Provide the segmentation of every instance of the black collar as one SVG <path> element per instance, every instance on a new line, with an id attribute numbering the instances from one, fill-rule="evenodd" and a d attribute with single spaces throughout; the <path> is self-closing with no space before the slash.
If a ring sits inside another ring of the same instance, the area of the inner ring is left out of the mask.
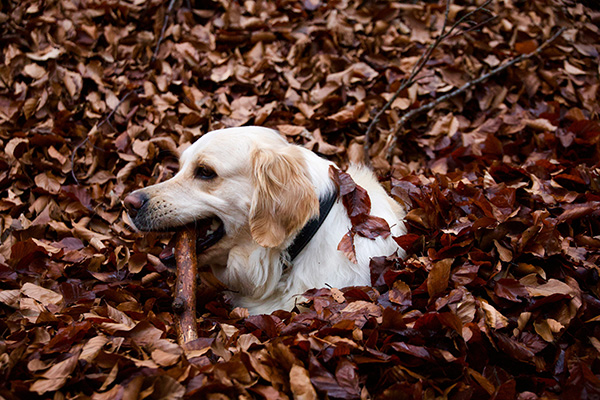
<path id="1" fill-rule="evenodd" d="M 319 204 L 319 217 L 311 220 L 303 227 L 292 243 L 287 249 L 289 256 L 289 262 L 293 261 L 311 240 L 321 226 L 331 210 L 338 197 L 337 195 L 337 191 L 333 191 L 325 196 L 326 197 L 320 199 Z"/>

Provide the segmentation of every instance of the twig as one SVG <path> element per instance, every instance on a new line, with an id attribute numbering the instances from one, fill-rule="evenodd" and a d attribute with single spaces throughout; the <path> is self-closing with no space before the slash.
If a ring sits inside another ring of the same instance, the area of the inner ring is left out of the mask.
<path id="1" fill-rule="evenodd" d="M 369 153 L 371 133 L 383 114 L 387 111 L 402 91 L 415 83 L 415 79 L 430 59 L 434 51 L 442 41 L 451 36 L 458 27 L 472 15 L 480 11 L 492 12 L 484 8 L 493 1 L 489 0 L 482 5 L 467 13 L 459 19 L 448 29 L 448 18 L 451 2 L 451 0 L 447 0 L 444 20 L 440 34 L 421 56 L 413 68 L 408 78 L 403 79 L 401 84 L 393 95 L 375 116 L 369 125 L 365 134 L 365 141 L 363 146 L 365 163 L 370 163 Z"/>
<path id="2" fill-rule="evenodd" d="M 175 325 L 177 333 L 178 343 L 182 346 L 186 343 L 198 338 L 196 315 L 197 268 L 196 241 L 196 234 L 194 230 L 190 229 L 182 229 L 176 233 L 176 237 L 174 253 L 176 260 L 176 280 L 175 297 L 173 303 L 173 307 L 177 321 Z"/>
<path id="3" fill-rule="evenodd" d="M 389 160 L 397 139 L 398 133 L 405 123 L 420 113 L 426 112 L 434 108 L 441 103 L 450 99 L 466 91 L 470 88 L 505 70 L 510 67 L 520 62 L 539 54 L 542 50 L 559 37 L 567 28 L 563 27 L 543 43 L 531 53 L 523 54 L 497 67 L 477 78 L 469 82 L 445 95 L 440 97 L 435 100 L 420 107 L 412 110 L 405 114 L 397 121 L 394 132 L 390 133 L 392 138 L 388 151 L 387 157 Z"/>
<path id="4" fill-rule="evenodd" d="M 102 121 L 97 125 L 96 130 L 103 126 L 106 123 L 111 123 L 109 121 L 113 116 L 118 109 L 127 99 L 132 93 L 136 93 L 140 90 L 138 89 L 128 92 L 118 103 Z M 77 145 L 74 149 L 71 154 L 70 160 L 71 164 L 71 174 L 73 178 L 77 185 L 79 185 L 79 181 L 75 174 L 74 161 L 76 155 L 80 148 L 81 148 L 89 141 L 90 133 L 88 136 Z"/>
<path id="5" fill-rule="evenodd" d="M 168 23 L 169 17 L 173 9 L 176 0 L 171 0 L 166 11 L 161 32 L 151 59 L 151 63 L 155 62 L 159 49 L 164 37 Z M 118 109 L 133 92 L 137 93 L 141 88 L 136 89 L 128 92 L 111 111 L 106 118 L 101 121 L 97 127 L 99 128 L 106 123 L 110 124 L 110 120 Z M 71 154 L 71 174 L 77 185 L 79 185 L 79 181 L 75 173 L 74 164 L 74 160 L 77 153 L 85 144 L 89 142 L 89 135 L 76 146 Z"/>
<path id="6" fill-rule="evenodd" d="M 71 174 L 76 184 L 78 185 L 80 184 L 78 179 L 76 176 L 74 166 L 74 160 L 75 156 L 79 149 L 85 145 L 89 140 L 89 135 L 75 147 L 71 154 L 70 160 L 71 164 Z"/>
<path id="7" fill-rule="evenodd" d="M 160 46 L 164 38 L 164 36 L 170 15 L 174 6 L 176 0 L 171 0 L 166 11 L 161 32 L 151 59 L 150 63 L 152 63 L 156 60 Z"/>
<path id="8" fill-rule="evenodd" d="M 453 35 L 448 38 L 450 39 L 454 39 L 465 34 L 480 28 L 481 27 L 486 25 L 490 22 L 497 18 L 497 16 L 493 15 L 487 19 L 470 27 L 467 29 L 462 30 Z"/>
<path id="9" fill-rule="evenodd" d="M 176 0 L 170 0 L 169 4 L 166 11 L 161 32 L 151 59 L 150 63 L 152 63 L 156 60 L 160 46 L 164 38 L 164 34 L 165 34 L 168 23 L 169 17 L 173 9 Z M 76 146 L 71 154 L 71 174 L 73 178 L 77 185 L 79 185 L 79 181 L 76 176 L 74 168 L 74 161 L 76 154 L 80 148 L 84 146 L 89 140 L 89 136 L 88 136 Z M 140 88 L 129 92 L 121 99 L 117 105 L 109 114 L 98 126 L 99 128 L 106 123 L 110 124 L 110 120 L 114 114 L 123 102 L 134 92 L 138 92 Z"/>
<path id="10" fill-rule="evenodd" d="M 108 115 L 103 121 L 102 120 L 98 126 L 99 129 L 104 123 L 110 122 L 109 121 L 111 117 L 115 114 L 118 109 L 127 99 L 133 92 L 137 93 L 138 90 L 132 90 L 134 91 L 129 91 L 118 103 L 115 107 Z"/>

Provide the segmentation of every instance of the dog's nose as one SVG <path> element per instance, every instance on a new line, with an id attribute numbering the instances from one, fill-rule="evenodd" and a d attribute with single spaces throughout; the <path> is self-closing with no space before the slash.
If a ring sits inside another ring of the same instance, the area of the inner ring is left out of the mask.
<path id="1" fill-rule="evenodd" d="M 133 192 L 125 197 L 123 201 L 124 205 L 131 217 L 135 218 L 138 212 L 148 200 L 150 198 L 142 192 Z"/>

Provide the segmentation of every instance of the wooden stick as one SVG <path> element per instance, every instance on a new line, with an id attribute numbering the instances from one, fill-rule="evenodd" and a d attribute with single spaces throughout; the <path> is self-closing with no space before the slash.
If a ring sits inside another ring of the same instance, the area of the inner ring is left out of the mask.
<path id="1" fill-rule="evenodd" d="M 173 306 L 176 318 L 176 327 L 178 342 L 182 347 L 187 342 L 198 339 L 196 313 L 197 268 L 196 241 L 196 235 L 195 231 L 187 229 L 183 229 L 177 233 L 174 252 L 176 261 L 176 285 Z"/>

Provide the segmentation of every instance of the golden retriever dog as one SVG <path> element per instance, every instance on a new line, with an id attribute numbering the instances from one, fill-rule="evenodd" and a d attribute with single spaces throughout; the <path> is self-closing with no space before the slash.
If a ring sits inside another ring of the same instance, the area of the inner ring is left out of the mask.
<path id="1" fill-rule="evenodd" d="M 184 151 L 180 158 L 180 169 L 174 177 L 164 182 L 135 191 L 123 199 L 132 223 L 139 231 L 174 231 L 182 228 L 198 230 L 198 265 L 209 265 L 216 277 L 231 290 L 230 297 L 234 305 L 247 308 L 250 314 L 270 313 L 279 309 L 292 310 L 299 295 L 312 288 L 359 286 L 370 286 L 370 259 L 376 256 L 405 255 L 391 236 L 405 235 L 404 210 L 385 191 L 367 167 L 351 166 L 347 172 L 357 184 L 367 191 L 371 202 L 371 215 L 384 219 L 390 227 L 391 235 L 370 238 L 354 235 L 355 260 L 351 261 L 337 246 L 352 227 L 346 208 L 337 194 L 339 190 L 330 175 L 331 162 L 302 147 L 288 143 L 277 131 L 261 127 L 238 127 L 209 132 Z"/>

